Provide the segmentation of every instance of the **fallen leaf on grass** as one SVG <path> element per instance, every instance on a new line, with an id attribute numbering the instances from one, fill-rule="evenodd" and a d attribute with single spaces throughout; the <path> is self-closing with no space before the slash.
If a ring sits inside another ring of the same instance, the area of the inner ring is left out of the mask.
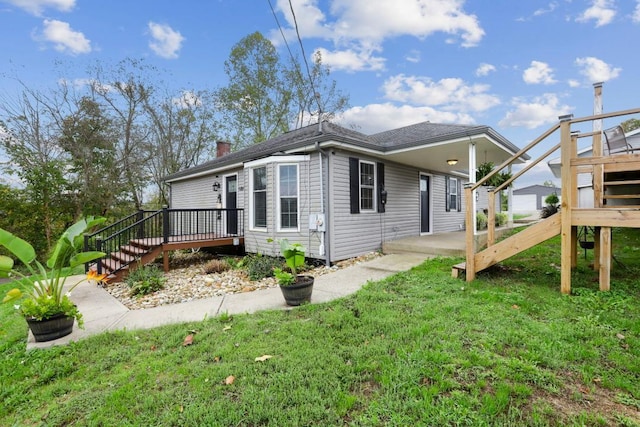
<path id="1" fill-rule="evenodd" d="M 619 333 L 618 334 L 617 332 L 616 337 L 621 340 L 625 339 L 625 336 L 623 334 Z"/>
<path id="2" fill-rule="evenodd" d="M 186 336 L 183 342 L 183 346 L 188 346 L 193 344 L 193 334 L 190 334 Z"/>
<path id="3" fill-rule="evenodd" d="M 520 307 L 518 305 L 514 304 L 512 305 L 512 309 L 519 309 Z"/>
<path id="4" fill-rule="evenodd" d="M 257 357 L 255 358 L 255 362 L 262 362 L 267 360 L 273 357 L 272 355 L 262 355 L 264 356 Z"/>
<path id="5" fill-rule="evenodd" d="M 227 331 L 232 329 L 232 326 L 230 325 L 228 325 L 224 327 L 223 330 L 223 331 Z"/>
<path id="6" fill-rule="evenodd" d="M 226 386 L 227 385 L 231 385 L 235 381 L 235 377 L 232 375 L 231 375 L 227 377 L 224 382 Z"/>

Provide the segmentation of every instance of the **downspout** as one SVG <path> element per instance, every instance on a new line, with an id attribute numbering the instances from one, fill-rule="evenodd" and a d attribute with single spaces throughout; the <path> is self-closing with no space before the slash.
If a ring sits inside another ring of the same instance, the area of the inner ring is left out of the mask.
<path id="1" fill-rule="evenodd" d="M 323 173 L 323 157 L 327 159 L 327 164 L 329 161 L 329 156 L 324 150 L 320 148 L 320 144 L 316 140 L 316 149 L 319 153 L 320 177 L 320 210 L 324 217 L 324 225 L 325 231 L 320 232 L 320 240 L 319 253 L 320 255 L 325 254 L 325 264 L 330 267 L 330 252 L 329 237 L 327 234 L 328 224 L 330 223 L 329 215 L 325 210 L 325 195 Z M 328 190 L 327 192 L 327 206 L 328 204 Z"/>

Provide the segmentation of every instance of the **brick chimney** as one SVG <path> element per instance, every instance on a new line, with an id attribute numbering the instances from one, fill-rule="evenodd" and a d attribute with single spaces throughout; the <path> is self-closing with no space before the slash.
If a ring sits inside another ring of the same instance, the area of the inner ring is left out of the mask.
<path id="1" fill-rule="evenodd" d="M 230 153 L 231 151 L 231 145 L 229 142 L 221 141 L 217 141 L 216 144 L 216 158 L 219 158 Z"/>

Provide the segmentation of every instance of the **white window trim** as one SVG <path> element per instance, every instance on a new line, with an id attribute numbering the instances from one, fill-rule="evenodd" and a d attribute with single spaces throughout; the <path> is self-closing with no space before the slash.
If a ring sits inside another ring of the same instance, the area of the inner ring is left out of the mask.
<path id="1" fill-rule="evenodd" d="M 255 218 L 254 213 L 255 202 L 254 201 L 254 178 L 253 173 L 255 169 L 261 168 L 265 168 L 265 175 L 268 176 L 268 171 L 266 165 L 259 165 L 249 169 L 249 230 L 251 231 L 268 232 L 268 214 L 267 217 L 267 227 L 255 227 L 254 222 Z M 267 195 L 268 200 L 268 181 L 265 190 L 264 190 Z M 267 215 L 268 213 L 268 205 L 267 207 Z"/>
<path id="2" fill-rule="evenodd" d="M 458 203 L 460 203 L 458 192 L 458 186 L 459 178 L 450 176 L 446 178 L 449 180 L 449 212 L 458 212 Z M 455 196 L 455 200 L 456 206 L 452 208 L 451 200 L 451 196 Z"/>
<path id="3" fill-rule="evenodd" d="M 419 199 L 421 190 L 420 186 L 421 184 L 421 180 L 423 176 L 428 178 L 428 186 L 427 190 L 429 198 L 429 213 L 428 211 L 429 219 L 429 232 L 424 232 L 420 231 L 420 235 L 430 235 L 434 234 L 433 229 L 433 214 L 434 210 L 433 205 L 434 196 L 433 198 L 434 175 L 430 173 L 424 172 L 419 172 Z M 422 215 L 422 212 L 420 208 L 420 215 Z"/>
<path id="4" fill-rule="evenodd" d="M 359 160 L 358 181 L 359 200 L 360 208 L 360 213 L 368 213 L 377 212 L 377 197 L 376 193 L 377 185 L 377 170 L 376 163 L 374 162 L 363 160 Z M 362 201 L 362 189 L 363 187 L 361 181 L 362 168 L 362 164 L 368 164 L 373 166 L 373 183 L 371 187 L 372 189 L 372 209 L 367 209 L 363 208 Z"/>
<path id="5" fill-rule="evenodd" d="M 300 167 L 299 163 L 293 163 L 289 162 L 285 163 L 280 163 L 280 161 L 277 165 L 277 179 L 276 183 L 277 211 L 276 216 L 277 214 L 277 232 L 299 232 L 300 230 Z M 297 217 L 298 219 L 296 228 L 283 228 L 281 222 L 281 209 L 280 178 L 280 166 L 296 166 L 296 192 L 298 201 L 297 206 Z"/>

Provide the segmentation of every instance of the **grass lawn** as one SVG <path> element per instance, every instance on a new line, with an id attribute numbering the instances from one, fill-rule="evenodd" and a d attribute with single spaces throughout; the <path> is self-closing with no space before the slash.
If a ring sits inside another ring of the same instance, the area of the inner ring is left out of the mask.
<path id="1" fill-rule="evenodd" d="M 560 294 L 560 245 L 558 237 L 482 273 L 471 283 L 449 277 L 451 266 L 461 259 L 439 258 L 380 282 L 371 283 L 356 294 L 333 303 L 308 305 L 288 311 L 271 311 L 250 315 L 228 316 L 145 331 L 108 333 L 62 347 L 25 352 L 26 323 L 6 305 L 1 307 L 0 420 L 1 426 L 126 426 L 323 426 L 500 425 L 517 426 L 604 425 L 640 426 L 640 229 L 614 230 L 614 257 L 611 292 L 598 292 L 597 273 L 587 268 L 593 253 L 585 260 L 581 250 L 571 297 Z M 183 345 L 188 334 L 193 334 L 193 344 Z"/>

